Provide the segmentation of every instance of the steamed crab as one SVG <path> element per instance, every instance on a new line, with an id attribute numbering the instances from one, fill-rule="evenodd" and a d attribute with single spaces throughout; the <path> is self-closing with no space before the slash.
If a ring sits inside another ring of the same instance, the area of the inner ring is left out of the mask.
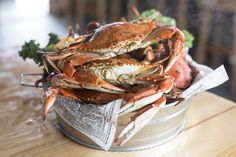
<path id="1" fill-rule="evenodd" d="M 156 42 L 162 40 L 167 39 L 172 41 L 172 46 L 170 58 L 168 63 L 164 70 L 166 73 L 181 55 L 182 51 L 184 47 L 184 36 L 182 32 L 177 28 L 164 26 L 160 27 L 157 25 L 157 21 L 148 21 L 144 19 L 131 22 L 117 22 L 105 25 L 100 27 L 96 29 L 91 33 L 87 35 L 83 35 L 74 40 L 72 44 L 57 53 L 49 53 L 44 55 L 44 63 L 46 71 L 47 69 L 47 62 L 53 66 L 58 72 L 62 72 L 71 77 L 75 71 L 74 66 L 82 65 L 87 62 L 97 60 L 107 59 L 121 55 L 138 49 L 146 48 Z M 155 54 L 151 51 L 144 51 L 146 56 L 144 60 L 145 63 L 149 63 L 155 59 Z M 57 66 L 54 61 L 59 61 Z"/>
<path id="2" fill-rule="evenodd" d="M 99 60 L 88 63 L 82 66 L 75 67 L 76 71 L 73 77 L 69 77 L 63 73 L 54 73 L 50 75 L 47 79 L 51 86 L 46 92 L 45 107 L 45 116 L 50 106 L 54 103 L 57 93 L 63 89 L 61 93 L 62 93 L 75 98 L 75 95 L 71 90 L 67 90 L 67 94 L 65 89 L 80 89 L 81 94 L 81 95 L 76 96 L 76 98 L 84 100 L 87 102 L 92 99 L 88 96 L 88 100 L 85 100 L 86 96 L 85 93 L 89 94 L 88 90 L 85 92 L 81 90 L 82 89 L 87 89 L 92 90 L 98 93 L 104 92 L 103 97 L 105 98 L 111 96 L 124 97 L 132 93 L 137 93 L 132 95 L 131 100 L 136 95 L 142 94 L 148 91 L 144 90 L 143 92 L 139 92 L 140 88 L 146 87 L 150 87 L 155 84 L 163 80 L 170 79 L 172 78 L 161 74 L 163 73 L 163 67 L 158 64 L 149 64 L 149 65 L 130 59 L 110 59 L 108 60 Z"/>
<path id="3" fill-rule="evenodd" d="M 118 22 L 105 25 L 98 28 L 88 35 L 81 36 L 73 41 L 68 47 L 64 48 L 57 53 L 49 54 L 44 55 L 45 70 L 48 62 L 59 73 L 53 74 L 48 77 L 48 81 L 51 85 L 46 92 L 44 108 L 44 116 L 46 117 L 48 109 L 52 106 L 58 93 L 75 98 L 82 101 L 88 102 L 107 100 L 123 99 L 124 103 L 120 111 L 120 115 L 140 109 L 132 118 L 130 122 L 119 135 L 117 139 L 121 139 L 121 145 L 127 141 L 151 119 L 157 112 L 160 107 L 166 103 L 166 98 L 162 95 L 169 92 L 173 86 L 173 78 L 166 74 L 180 57 L 183 51 L 184 45 L 184 36 L 180 30 L 176 28 L 163 26 L 159 27 L 156 21 L 151 21 L 139 20 L 131 22 Z M 156 59 L 155 54 L 150 46 L 154 43 L 161 40 L 167 40 L 171 41 L 171 47 L 169 61 L 165 64 L 160 64 Z M 118 58 L 114 58 L 142 48 L 146 58 L 141 62 L 130 59 Z M 130 90 L 132 85 L 143 85 L 142 90 Z M 76 91 L 73 89 L 79 89 L 82 91 Z M 101 96 L 105 98 L 101 100 Z"/>
<path id="4" fill-rule="evenodd" d="M 107 60 L 99 60 L 87 63 L 83 66 L 75 67 L 76 71 L 74 77 L 71 78 L 62 73 L 56 74 L 52 74 L 47 78 L 52 87 L 48 88 L 45 100 L 44 114 L 46 117 L 48 109 L 52 106 L 56 99 L 57 94 L 60 93 L 66 96 L 88 103 L 104 104 L 117 99 L 124 99 L 123 104 L 119 112 L 120 117 L 121 116 L 127 113 L 141 109 L 140 111 L 135 114 L 130 122 L 119 137 L 127 137 L 121 144 L 125 143 L 129 139 L 149 121 L 157 112 L 160 106 L 165 105 L 166 99 L 162 94 L 167 93 L 173 88 L 173 80 L 171 76 L 163 75 L 163 67 L 158 64 L 149 64 L 149 65 L 132 60 L 124 59 L 111 59 Z M 77 89 L 81 89 L 86 83 L 87 87 L 91 86 L 93 90 L 74 90 Z M 118 91 L 116 86 L 113 86 L 113 84 L 121 86 L 120 88 L 125 91 Z M 139 118 L 147 119 L 144 121 L 136 123 Z M 132 130 L 134 123 L 141 125 L 136 126 L 134 130 Z M 142 90 L 136 86 L 140 85 Z M 103 87 L 109 87 L 109 91 L 107 89 Z M 135 85 L 135 88 L 131 87 Z M 128 136 L 124 135 L 128 134 Z"/>

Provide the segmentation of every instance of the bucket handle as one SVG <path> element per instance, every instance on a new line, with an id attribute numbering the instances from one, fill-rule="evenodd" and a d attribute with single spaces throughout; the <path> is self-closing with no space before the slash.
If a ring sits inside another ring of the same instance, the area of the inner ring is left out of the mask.
<path id="1" fill-rule="evenodd" d="M 36 87 L 35 84 L 33 84 L 25 83 L 25 79 L 23 79 L 29 76 L 43 76 L 43 74 L 41 73 L 21 73 L 21 85 L 27 87 Z M 41 85 L 39 85 L 38 88 L 43 88 L 43 86 Z"/>

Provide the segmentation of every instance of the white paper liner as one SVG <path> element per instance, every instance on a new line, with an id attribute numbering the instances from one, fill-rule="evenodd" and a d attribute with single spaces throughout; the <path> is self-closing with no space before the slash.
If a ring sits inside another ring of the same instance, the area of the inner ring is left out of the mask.
<path id="1" fill-rule="evenodd" d="M 227 81 L 229 79 L 225 69 L 223 65 L 219 66 L 217 69 L 213 70 L 210 68 L 204 65 L 198 64 L 188 55 L 187 54 L 187 59 L 191 66 L 195 68 L 198 72 L 197 76 L 196 77 L 191 86 L 184 91 L 180 96 L 186 99 L 187 99 L 193 95 L 206 90 L 216 87 Z"/>

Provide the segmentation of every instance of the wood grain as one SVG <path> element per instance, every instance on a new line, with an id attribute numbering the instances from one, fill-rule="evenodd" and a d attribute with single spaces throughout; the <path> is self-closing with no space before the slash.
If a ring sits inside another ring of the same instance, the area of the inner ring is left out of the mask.
<path id="1" fill-rule="evenodd" d="M 41 124 L 39 122 L 32 125 L 22 124 L 12 127 L 0 132 L 0 153 L 4 156 L 60 156 L 111 156 L 113 155 L 118 156 L 161 156 L 185 156 L 183 155 L 192 156 L 223 156 L 228 153 L 229 156 L 235 154 L 236 137 L 235 128 L 236 130 L 236 125 L 234 121 L 236 118 L 236 109 L 234 103 L 220 97 L 207 92 L 194 96 L 192 105 L 190 107 L 187 113 L 187 121 L 186 128 L 174 139 L 160 146 L 146 150 L 130 152 L 106 152 L 85 147 L 71 141 L 61 134 L 56 127 L 56 122 L 55 117 L 51 115 L 50 120 Z M 1 119 L 2 122 L 5 119 Z"/>

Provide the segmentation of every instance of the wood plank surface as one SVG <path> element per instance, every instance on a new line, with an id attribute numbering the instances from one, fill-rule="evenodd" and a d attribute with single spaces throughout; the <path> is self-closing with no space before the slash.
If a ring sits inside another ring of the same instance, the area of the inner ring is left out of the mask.
<path id="1" fill-rule="evenodd" d="M 187 123 L 184 129 L 180 134 L 170 141 L 156 147 L 140 151 L 126 152 L 109 152 L 88 148 L 80 145 L 70 140 L 61 133 L 58 128 L 55 114 L 51 109 L 47 121 L 43 122 L 42 117 L 42 91 L 38 89 L 22 87 L 19 84 L 20 77 L 19 76 L 21 72 L 40 72 L 40 69 L 30 62 L 23 62 L 21 59 L 12 57 L 12 55 L 6 55 L 0 59 L 0 65 L 6 65 L 0 67 L 1 74 L 0 77 L 1 80 L 0 85 L 1 88 L 0 93 L 0 156 L 6 157 L 9 156 L 18 156 L 23 157 L 27 156 L 40 157 L 81 157 L 97 157 L 101 156 L 105 157 L 116 156 L 129 157 L 138 156 L 162 156 L 160 157 L 185 156 L 197 157 L 206 156 L 213 157 L 236 156 L 236 107 L 235 103 L 208 92 L 204 92 L 193 97 L 192 102 L 187 112 L 186 119 Z"/>
<path id="2" fill-rule="evenodd" d="M 111 156 L 113 155 L 118 156 L 142 156 L 146 155 L 151 156 L 215 156 L 224 156 L 228 153 L 230 155 L 235 154 L 236 137 L 235 128 L 236 130 L 236 125 L 234 121 L 236 118 L 236 111 L 235 104 L 220 97 L 207 92 L 199 94 L 193 98 L 193 102 L 187 113 L 187 121 L 186 128 L 174 139 L 160 146 L 140 151 L 128 152 L 106 152 L 85 147 L 71 141 L 59 132 L 55 125 L 54 119 L 55 117 L 51 116 L 49 121 L 44 124 L 37 124 L 26 126 L 24 124 L 13 127 L 1 132 L 0 137 L 0 152 L 6 156 L 30 156 L 28 155 L 37 156 Z M 203 100 L 206 98 L 214 103 L 207 103 L 198 100 Z"/>

